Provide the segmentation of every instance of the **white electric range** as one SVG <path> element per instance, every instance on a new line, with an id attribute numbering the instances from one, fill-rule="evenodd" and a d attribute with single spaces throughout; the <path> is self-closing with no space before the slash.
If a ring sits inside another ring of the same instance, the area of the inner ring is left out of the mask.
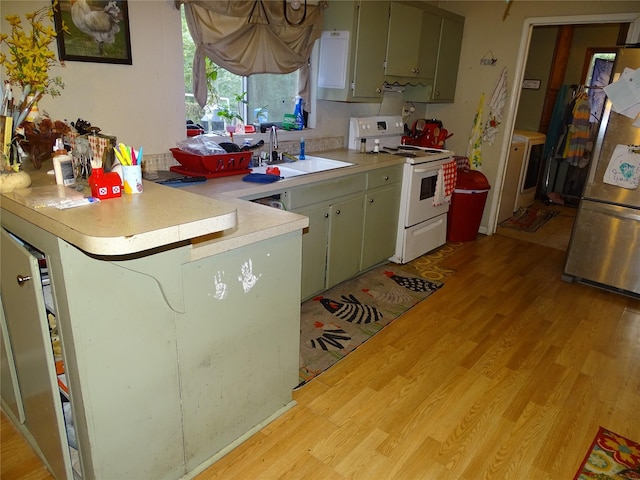
<path id="1" fill-rule="evenodd" d="M 401 116 L 374 116 L 370 117 L 351 117 L 348 142 L 349 149 L 360 151 L 362 144 L 366 153 L 372 155 L 377 143 L 380 153 L 391 153 L 405 158 L 403 170 L 398 229 L 395 254 L 389 259 L 394 262 L 404 264 L 446 243 L 447 215 L 449 204 L 434 205 L 434 198 L 438 173 L 442 167 L 453 159 L 453 152 L 439 149 L 402 145 L 402 137 L 404 133 L 404 125 Z"/>

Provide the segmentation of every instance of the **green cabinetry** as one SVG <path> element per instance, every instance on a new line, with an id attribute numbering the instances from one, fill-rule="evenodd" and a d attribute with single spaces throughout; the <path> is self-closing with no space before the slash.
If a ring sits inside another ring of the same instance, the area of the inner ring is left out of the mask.
<path id="1" fill-rule="evenodd" d="M 318 99 L 354 102 L 381 102 L 384 83 L 406 85 L 404 100 L 422 102 L 450 102 L 454 101 L 464 22 L 464 17 L 423 2 L 411 1 L 337 1 L 330 1 L 324 15 L 324 34 L 320 44 L 320 66 L 319 79 L 332 76 L 340 71 L 341 80 L 338 86 L 325 86 L 319 80 Z M 337 65 L 345 65 L 344 74 Z"/>
<path id="2" fill-rule="evenodd" d="M 384 64 L 386 55 L 389 1 L 364 1 L 331 1 L 324 14 L 324 30 L 329 32 L 340 31 L 348 32 L 348 45 L 346 51 L 346 66 L 344 88 L 318 88 L 318 98 L 324 100 L 359 102 L 381 102 L 384 79 Z M 320 56 L 325 56 L 327 68 L 334 68 L 341 59 L 321 39 Z"/>
<path id="3" fill-rule="evenodd" d="M 10 233 L 46 253 L 78 443 L 82 478 L 174 480 L 192 475 L 292 405 L 292 390 L 298 382 L 301 230 L 211 252 L 209 242 L 182 242 L 140 252 L 117 256 L 89 254 L 12 213 L 2 209 L 2 320 L 3 362 L 12 356 L 18 387 L 2 393 L 3 405 L 8 405 L 7 413 L 58 479 L 71 478 L 68 453 L 46 319 L 43 314 L 32 260 Z M 18 275 L 33 277 L 22 286 L 15 282 Z M 26 421 L 21 420 L 18 404 L 23 404 Z"/>
<path id="4" fill-rule="evenodd" d="M 365 270 L 386 260 L 394 254 L 398 224 L 401 184 L 402 166 L 398 165 L 374 171 L 367 174 L 367 190 L 365 194 L 365 210 L 363 230 L 363 243 L 360 269 Z"/>
<path id="5" fill-rule="evenodd" d="M 320 182 L 305 186 L 293 188 L 282 193 L 282 200 L 288 210 L 309 217 L 309 230 L 303 235 L 302 256 L 302 285 L 301 298 L 306 299 L 315 294 L 331 287 L 357 274 L 360 268 L 360 260 L 362 245 L 364 206 L 363 194 L 366 183 L 366 174 L 357 174 Z"/>
<path id="6" fill-rule="evenodd" d="M 433 103 L 445 103 L 454 101 L 464 25 L 464 17 L 426 4 L 422 4 L 422 32 L 419 63 L 420 77 L 425 81 L 414 82 L 405 89 L 404 96 L 405 100 L 410 101 Z"/>
<path id="7" fill-rule="evenodd" d="M 72 478 L 70 453 L 67 444 L 61 399 L 56 380 L 54 357 L 48 326 L 47 314 L 44 302 L 43 289 L 38 260 L 23 243 L 2 229 L 0 233 L 0 241 L 2 261 L 0 288 L 3 309 L 0 313 L 2 345 L 2 396 L 3 406 L 29 433 L 29 439 L 43 461 L 57 478 Z"/>
<path id="8" fill-rule="evenodd" d="M 441 21 L 440 9 L 427 10 L 424 4 L 396 2 L 391 2 L 389 21 L 385 76 L 385 80 L 392 83 L 429 86 L 433 85 L 437 67 Z"/>
<path id="9" fill-rule="evenodd" d="M 305 300 L 391 257 L 394 253 L 399 210 L 402 164 L 373 170 L 366 173 L 342 177 L 284 191 L 281 198 L 287 209 L 309 217 L 309 229 L 303 236 L 302 251 L 302 266 L 301 299 Z"/>

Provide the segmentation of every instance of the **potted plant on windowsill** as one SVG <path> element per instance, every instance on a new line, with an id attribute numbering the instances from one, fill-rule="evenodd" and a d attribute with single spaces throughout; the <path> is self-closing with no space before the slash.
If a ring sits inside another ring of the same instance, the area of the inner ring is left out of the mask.
<path id="1" fill-rule="evenodd" d="M 231 133 L 235 132 L 235 125 L 233 124 L 234 120 L 239 120 L 241 123 L 243 119 L 237 112 L 231 110 L 229 106 L 223 105 L 217 113 L 219 117 L 223 118 L 225 125 L 226 130 Z M 234 131 L 232 132 L 231 129 Z"/>
<path id="2" fill-rule="evenodd" d="M 237 110 L 231 110 L 230 106 L 226 105 L 221 106 L 219 111 L 217 113 L 218 116 L 223 118 L 225 123 L 225 130 L 232 135 L 234 133 L 244 133 L 244 121 L 242 116 L 237 112 L 241 112 L 241 104 L 246 102 L 245 97 L 247 92 L 233 95 L 237 105 Z"/>

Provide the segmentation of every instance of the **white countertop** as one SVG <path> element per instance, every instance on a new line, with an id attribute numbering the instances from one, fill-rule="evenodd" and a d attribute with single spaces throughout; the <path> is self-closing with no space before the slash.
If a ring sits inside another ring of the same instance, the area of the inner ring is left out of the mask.
<path id="1" fill-rule="evenodd" d="M 354 163 L 354 166 L 294 177 L 269 184 L 243 182 L 241 175 L 211 179 L 203 183 L 176 188 L 156 184 L 145 180 L 143 193 L 104 200 L 98 203 L 62 210 L 53 207 L 35 208 L 25 205 L 14 192 L 0 195 L 0 207 L 90 253 L 101 255 L 126 255 L 172 244 L 191 243 L 191 259 L 200 258 L 237 248 L 264 239 L 302 229 L 308 226 L 308 218 L 241 199 L 256 198 L 294 187 L 405 162 L 403 158 L 387 154 L 370 155 L 342 149 L 323 152 L 314 152 L 313 155 Z M 46 174 L 46 164 L 42 170 L 27 170 L 32 176 L 32 188 L 55 184 L 53 177 Z"/>
<path id="2" fill-rule="evenodd" d="M 314 152 L 309 155 L 347 162 L 355 164 L 353 166 L 345 167 L 311 174 L 301 175 L 280 180 L 270 184 L 261 184 L 242 181 L 242 175 L 212 179 L 206 182 L 179 188 L 183 190 L 218 199 L 238 198 L 253 199 L 290 188 L 348 175 L 364 172 L 375 169 L 404 163 L 404 157 L 382 153 L 378 154 L 362 154 L 353 150 L 340 149 L 320 152 Z"/>

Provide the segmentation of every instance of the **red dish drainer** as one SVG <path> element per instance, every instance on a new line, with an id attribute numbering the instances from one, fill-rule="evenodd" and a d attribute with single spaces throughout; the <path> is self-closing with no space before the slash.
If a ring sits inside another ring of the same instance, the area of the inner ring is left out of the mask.
<path id="1" fill-rule="evenodd" d="M 175 159 L 182 165 L 169 167 L 171 171 L 188 176 L 203 176 L 207 178 L 212 178 L 251 173 L 250 167 L 252 152 L 248 151 L 211 155 L 199 155 L 186 152 L 178 148 L 172 148 L 170 149 Z"/>

